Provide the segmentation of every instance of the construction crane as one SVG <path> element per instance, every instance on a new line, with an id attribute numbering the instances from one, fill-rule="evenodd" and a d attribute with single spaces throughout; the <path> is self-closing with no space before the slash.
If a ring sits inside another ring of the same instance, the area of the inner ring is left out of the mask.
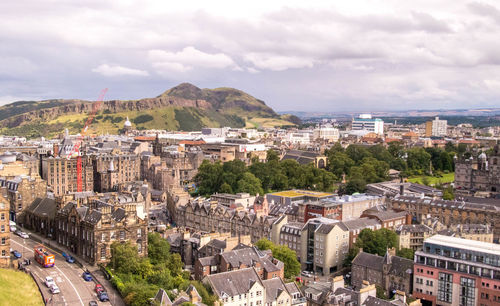
<path id="1" fill-rule="evenodd" d="M 92 122 L 97 112 L 100 108 L 101 104 L 108 89 L 104 88 L 100 93 L 98 100 L 92 104 L 92 109 L 85 123 L 79 136 L 78 136 L 71 152 L 67 157 L 68 160 L 76 156 L 77 160 L 77 192 L 82 192 L 83 190 L 82 181 L 83 183 L 82 173 L 83 175 L 82 166 L 82 159 L 80 151 L 81 145 L 90 125 Z"/>

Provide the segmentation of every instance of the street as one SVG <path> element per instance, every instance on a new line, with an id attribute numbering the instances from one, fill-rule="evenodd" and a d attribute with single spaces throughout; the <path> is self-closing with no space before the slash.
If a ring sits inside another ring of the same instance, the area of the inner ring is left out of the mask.
<path id="1" fill-rule="evenodd" d="M 75 263 L 71 264 L 66 262 L 64 258 L 61 254 L 44 245 L 51 253 L 55 255 L 55 266 L 50 268 L 44 268 L 34 260 L 34 247 L 40 243 L 29 239 L 24 239 L 12 233 L 11 236 L 11 248 L 20 252 L 23 255 L 20 261 L 27 259 L 31 259 L 31 265 L 26 266 L 28 270 L 32 271 L 36 277 L 43 283 L 46 276 L 51 276 L 55 281 L 61 293 L 52 295 L 49 289 L 44 285 L 41 286 L 41 290 L 44 291 L 44 295 L 48 296 L 52 296 L 52 302 L 47 305 L 88 305 L 90 301 L 99 301 L 94 290 L 95 285 L 94 281 L 86 282 L 81 276 L 84 271 Z M 99 304 L 110 304 L 108 303 L 103 303 L 99 302 Z"/>

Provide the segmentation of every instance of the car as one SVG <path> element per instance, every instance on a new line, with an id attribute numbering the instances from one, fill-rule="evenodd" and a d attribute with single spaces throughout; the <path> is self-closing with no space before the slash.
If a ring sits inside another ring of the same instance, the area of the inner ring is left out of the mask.
<path id="1" fill-rule="evenodd" d="M 16 232 L 16 227 L 14 226 L 10 226 L 10 232 Z"/>
<path id="2" fill-rule="evenodd" d="M 62 255 L 66 260 L 69 263 L 74 263 L 75 261 L 74 257 L 73 257 L 70 255 L 64 252 L 63 251 Z"/>
<path id="3" fill-rule="evenodd" d="M 105 291 L 102 285 L 100 284 L 96 284 L 95 289 L 96 293 L 99 294 L 100 292 L 104 292 Z"/>
<path id="4" fill-rule="evenodd" d="M 107 293 L 108 292 L 103 291 L 99 293 L 98 292 L 98 297 L 101 302 L 109 301 L 109 297 Z"/>
<path id="5" fill-rule="evenodd" d="M 13 250 L 12 253 L 14 256 L 14 257 L 19 258 L 23 257 L 22 256 L 22 255 L 19 251 L 15 250 Z"/>
<path id="6" fill-rule="evenodd" d="M 312 277 L 313 275 L 311 272 L 307 271 L 302 271 L 301 274 L 302 275 L 306 277 Z"/>
<path id="7" fill-rule="evenodd" d="M 46 286 L 50 288 L 52 285 L 56 285 L 55 281 L 54 280 L 51 276 L 48 276 L 46 277 L 44 282 Z"/>
<path id="8" fill-rule="evenodd" d="M 82 274 L 82 278 L 86 281 L 92 281 L 92 274 L 91 276 L 90 272 L 85 272 Z"/>
<path id="9" fill-rule="evenodd" d="M 50 290 L 52 294 L 56 294 L 60 293 L 60 290 L 56 284 L 53 284 L 50 288 Z"/>
<path id="10" fill-rule="evenodd" d="M 98 303 L 95 301 L 90 301 L 89 304 L 89 306 L 98 306 Z"/>
<path id="11" fill-rule="evenodd" d="M 25 232 L 20 232 L 19 235 L 21 237 L 24 239 L 29 239 L 29 235 Z"/>

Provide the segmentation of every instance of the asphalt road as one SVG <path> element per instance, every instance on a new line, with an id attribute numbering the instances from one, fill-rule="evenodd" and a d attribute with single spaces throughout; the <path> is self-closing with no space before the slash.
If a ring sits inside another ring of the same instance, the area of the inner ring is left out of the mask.
<path id="1" fill-rule="evenodd" d="M 88 305 L 90 301 L 99 301 L 94 290 L 96 284 L 92 281 L 86 282 L 82 277 L 83 270 L 78 265 L 67 263 L 60 253 L 48 248 L 55 256 L 55 266 L 50 268 L 44 268 L 34 260 L 34 246 L 40 243 L 29 239 L 24 239 L 12 233 L 11 236 L 11 248 L 20 252 L 22 255 L 21 261 L 25 259 L 31 259 L 31 265 L 26 267 L 35 274 L 34 275 L 43 282 L 46 276 L 51 276 L 55 281 L 61 293 L 52 295 L 47 287 L 42 285 L 41 289 L 45 290 L 44 294 L 48 292 L 48 296 L 52 296 L 52 302 L 46 305 Z M 102 303 L 98 303 L 104 305 L 109 305 L 109 303 Z"/>

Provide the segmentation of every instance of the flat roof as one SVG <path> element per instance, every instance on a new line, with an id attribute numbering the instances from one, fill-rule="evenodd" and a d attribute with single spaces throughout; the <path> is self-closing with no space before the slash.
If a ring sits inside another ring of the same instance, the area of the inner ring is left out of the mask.
<path id="1" fill-rule="evenodd" d="M 460 238 L 441 235 L 435 235 L 424 240 L 424 243 L 429 243 L 441 245 L 451 247 L 469 250 L 473 251 L 480 252 L 490 253 L 498 256 L 500 253 L 500 245 L 498 244 L 491 243 Z"/>
<path id="2" fill-rule="evenodd" d="M 269 194 L 271 195 L 290 198 L 303 196 L 316 197 L 318 198 L 323 197 L 331 196 L 335 195 L 333 193 L 321 192 L 305 190 L 287 190 L 289 191 L 284 191 L 272 193 Z"/>

